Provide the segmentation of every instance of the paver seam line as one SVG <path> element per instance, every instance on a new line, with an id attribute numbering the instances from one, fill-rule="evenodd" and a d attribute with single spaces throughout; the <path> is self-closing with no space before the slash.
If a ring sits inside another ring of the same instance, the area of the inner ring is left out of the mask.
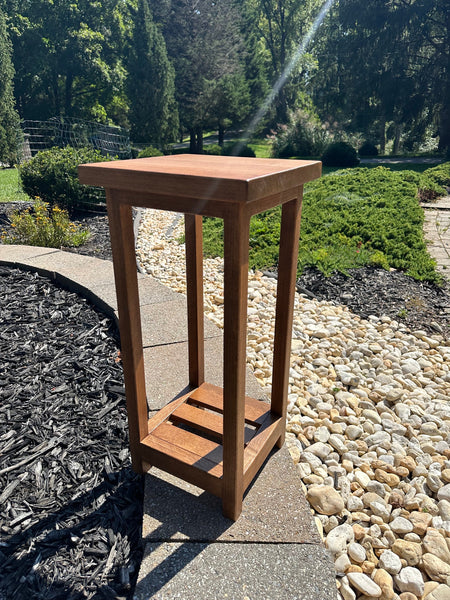
<path id="1" fill-rule="evenodd" d="M 308 541 L 267 541 L 241 540 L 243 539 L 235 540 L 214 539 L 204 538 L 195 539 L 185 538 L 176 539 L 160 537 L 153 537 L 149 540 L 144 540 L 146 544 L 162 543 L 173 544 L 197 544 L 205 543 L 209 545 L 214 544 L 230 545 L 251 546 L 296 546 L 305 547 L 309 546 L 323 550 L 327 553 L 327 549 L 322 540 L 316 542 Z"/>

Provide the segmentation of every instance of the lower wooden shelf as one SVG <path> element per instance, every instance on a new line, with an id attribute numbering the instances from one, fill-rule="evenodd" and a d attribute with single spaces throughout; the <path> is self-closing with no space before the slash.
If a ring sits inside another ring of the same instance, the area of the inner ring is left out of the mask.
<path id="1" fill-rule="evenodd" d="M 161 410 L 148 421 L 148 435 L 141 441 L 140 446 L 142 460 L 148 464 L 165 470 L 218 496 L 222 496 L 223 456 L 223 393 L 220 387 L 205 383 L 198 388 L 175 400 Z M 283 434 L 284 420 L 280 417 L 272 414 L 269 403 L 246 396 L 245 401 L 244 462 L 244 489 L 247 488 L 277 440 Z"/>

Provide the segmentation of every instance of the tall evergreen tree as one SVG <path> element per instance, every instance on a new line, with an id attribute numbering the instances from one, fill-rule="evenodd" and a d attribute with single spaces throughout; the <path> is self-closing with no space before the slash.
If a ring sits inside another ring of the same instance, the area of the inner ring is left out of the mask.
<path id="1" fill-rule="evenodd" d="M 393 153 L 398 150 L 404 133 L 409 144 L 421 142 L 428 126 L 434 126 L 434 132 L 439 135 L 440 150 L 444 150 L 450 143 L 450 19 L 447 0 L 371 0 L 363 4 L 358 0 L 339 0 L 332 8 L 325 25 L 315 40 L 314 49 L 320 65 L 312 82 L 315 102 L 324 118 L 344 124 L 347 129 L 362 132 L 371 139 L 379 143 L 380 151 L 384 153 L 387 140 L 393 140 Z"/>
<path id="2" fill-rule="evenodd" d="M 134 141 L 148 142 L 156 147 L 161 148 L 174 140 L 178 132 L 178 112 L 175 98 L 174 71 L 167 54 L 164 38 L 158 27 L 153 20 L 147 0 L 139 0 L 134 21 L 134 30 L 128 64 L 128 71 L 127 90 L 130 108 L 129 117 L 131 128 L 131 136 Z"/>
<path id="3" fill-rule="evenodd" d="M 12 48 L 10 40 L 7 31 L 5 16 L 0 8 L 0 162 L 6 163 L 10 165 L 17 161 L 18 155 L 19 129 L 19 118 L 15 106 L 13 90 L 13 84 L 14 70 L 11 58 Z"/>
<path id="4" fill-rule="evenodd" d="M 241 76 L 243 72 L 241 57 L 243 46 L 240 30 L 240 16 L 232 0 L 222 0 L 218 3 L 207 0 L 172 0 L 170 15 L 165 21 L 164 34 L 169 54 L 173 61 L 176 73 L 176 95 L 180 111 L 181 127 L 190 134 L 190 152 L 202 153 L 203 131 L 206 127 L 218 126 L 222 130 L 227 121 L 241 120 L 250 107 L 248 100 L 248 90 L 245 78 Z M 227 97 L 227 108 L 222 100 Z M 241 106 L 237 106 L 240 98 L 242 99 Z"/>

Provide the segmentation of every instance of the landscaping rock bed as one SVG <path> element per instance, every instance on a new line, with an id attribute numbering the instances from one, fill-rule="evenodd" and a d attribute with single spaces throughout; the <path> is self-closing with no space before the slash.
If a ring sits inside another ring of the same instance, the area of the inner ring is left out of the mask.
<path id="1" fill-rule="evenodd" d="M 418 281 L 398 271 L 387 271 L 380 268 L 367 267 L 359 269 L 351 269 L 348 276 L 338 272 L 330 277 L 326 277 L 316 269 L 306 269 L 298 281 L 298 291 L 319 300 L 325 300 L 344 305 L 363 318 L 367 318 L 371 315 L 380 316 L 384 315 L 399 321 L 413 330 L 423 329 L 431 333 L 440 333 L 450 337 L 450 299 L 448 282 L 441 287 L 431 283 Z"/>
<path id="2" fill-rule="evenodd" d="M 16 269 L 0 267 L 0 351 L 2 358 L 0 381 L 0 600 L 115 598 L 130 598 L 141 559 L 141 538 L 143 480 L 131 471 L 128 447 L 126 409 L 117 330 L 111 321 L 77 295 L 59 288 L 44 277 Z"/>
<path id="3" fill-rule="evenodd" d="M 319 299 L 318 290 L 325 295 L 328 281 L 313 273 L 298 283 L 302 288 L 295 298 L 292 349 L 290 360 L 286 442 L 324 542 L 335 565 L 340 600 L 428 600 L 450 598 L 450 551 L 447 544 L 450 532 L 450 349 L 439 310 L 448 306 L 444 291 L 423 285 L 401 274 L 365 269 L 348 281 L 335 276 L 328 289 L 335 301 Z M 179 293 L 185 290 L 184 247 L 176 241 L 182 233 L 182 223 L 173 224 L 173 219 L 155 211 L 146 211 L 141 222 L 137 253 L 143 269 Z M 271 388 L 276 281 L 260 272 L 251 272 L 249 278 L 247 365 L 269 395 Z M 205 309 L 208 317 L 219 326 L 223 326 L 223 260 L 218 258 L 204 260 Z M 411 331 L 400 318 L 388 317 L 389 311 L 399 312 L 403 301 L 420 293 L 430 311 L 418 311 Z M 338 302 L 341 285 L 349 299 L 360 298 L 354 305 L 368 317 L 364 319 Z M 315 290 L 313 298 L 306 285 Z M 372 283 L 365 291 L 365 281 Z"/>

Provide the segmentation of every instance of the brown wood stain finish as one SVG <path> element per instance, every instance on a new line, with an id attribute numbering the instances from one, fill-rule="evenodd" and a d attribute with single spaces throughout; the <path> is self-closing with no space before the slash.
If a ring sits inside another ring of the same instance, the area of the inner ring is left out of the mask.
<path id="1" fill-rule="evenodd" d="M 242 509 L 243 494 L 275 444 L 281 445 L 284 439 L 294 296 L 303 184 L 321 175 L 321 162 L 194 155 L 179 155 L 81 165 L 78 170 L 81 183 L 105 187 L 113 253 L 133 468 L 141 472 L 154 465 L 221 497 L 224 515 L 236 521 Z M 185 213 L 189 367 L 188 380 L 192 390 L 171 402 L 148 421 L 139 304 L 131 207 L 138 206 Z M 282 204 L 271 405 L 245 396 L 247 300 L 249 227 L 251 215 Z M 202 216 L 214 216 L 224 219 L 224 341 L 223 389 L 205 382 L 204 363 L 202 240 Z"/>

